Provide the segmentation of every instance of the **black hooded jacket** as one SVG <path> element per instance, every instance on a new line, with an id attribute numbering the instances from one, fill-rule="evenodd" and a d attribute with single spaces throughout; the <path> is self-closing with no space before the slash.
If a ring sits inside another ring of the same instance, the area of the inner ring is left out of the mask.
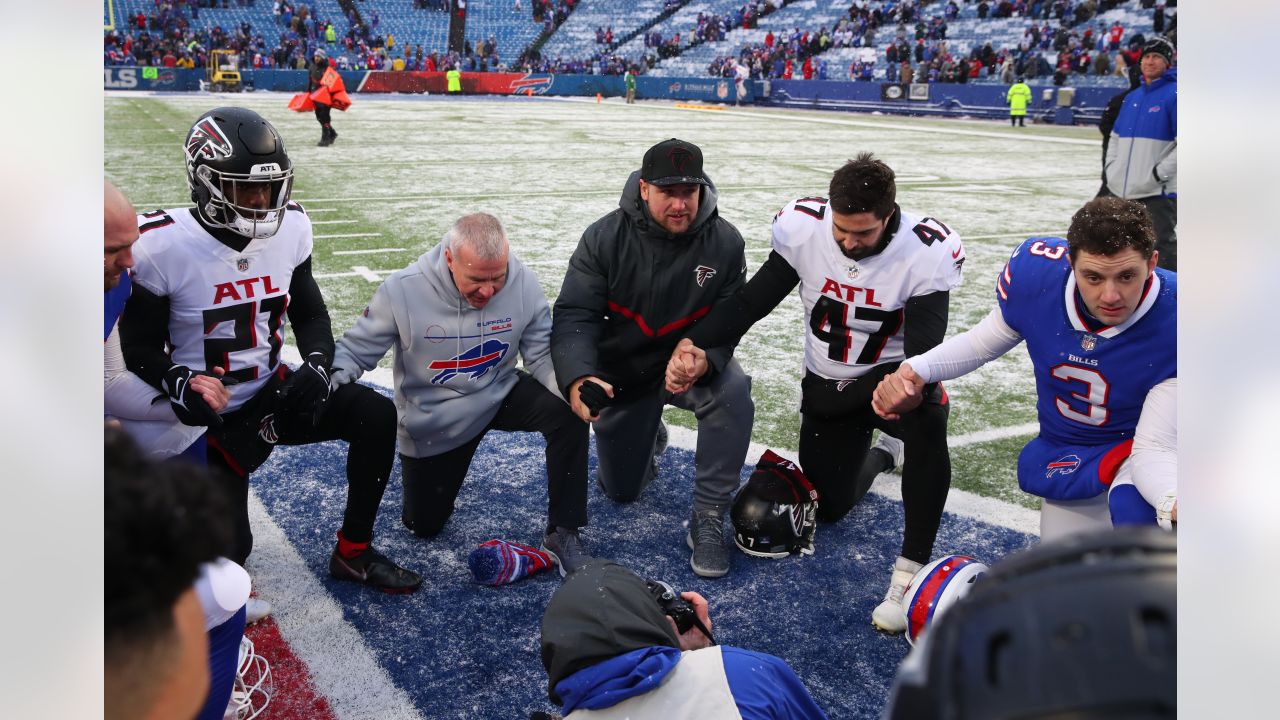
<path id="1" fill-rule="evenodd" d="M 568 576 L 549 603 L 542 622 L 541 658 L 548 675 L 548 696 L 558 705 L 563 703 L 554 690 L 559 682 L 579 671 L 627 652 L 657 646 L 681 648 L 675 632 L 656 600 L 646 589 L 645 580 L 612 560 L 593 560 Z"/>
<path id="2" fill-rule="evenodd" d="M 732 295 L 744 282 L 745 269 L 744 242 L 735 227 L 718 215 L 715 186 L 703 186 L 698 213 L 688 232 L 673 236 L 652 220 L 639 193 L 639 170 L 630 175 L 616 210 L 587 227 L 572 257 L 553 311 L 552 354 L 558 384 L 568 398 L 568 387 L 577 379 L 594 374 L 615 386 L 615 398 L 622 399 L 654 390 L 663 382 L 667 362 L 678 340 L 719 302 Z M 709 371 L 703 382 L 718 373 L 731 359 L 735 344 L 707 349 Z"/>

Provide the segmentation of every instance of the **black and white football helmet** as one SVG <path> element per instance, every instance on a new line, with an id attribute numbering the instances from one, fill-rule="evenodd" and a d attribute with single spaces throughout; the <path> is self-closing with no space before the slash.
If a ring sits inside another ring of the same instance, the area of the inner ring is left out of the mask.
<path id="1" fill-rule="evenodd" d="M 292 165 L 279 134 L 271 124 L 255 112 L 244 108 L 222 107 L 205 112 L 187 134 L 184 147 L 188 185 L 202 221 L 212 227 L 225 228 L 250 239 L 269 238 L 277 232 L 282 222 L 291 193 L 293 181 Z"/>
<path id="2" fill-rule="evenodd" d="M 780 558 L 796 553 L 812 554 L 819 494 L 797 465 L 767 449 L 758 462 L 748 481 L 736 495 L 730 514 L 734 529 L 735 545 L 746 554 L 757 557 Z"/>

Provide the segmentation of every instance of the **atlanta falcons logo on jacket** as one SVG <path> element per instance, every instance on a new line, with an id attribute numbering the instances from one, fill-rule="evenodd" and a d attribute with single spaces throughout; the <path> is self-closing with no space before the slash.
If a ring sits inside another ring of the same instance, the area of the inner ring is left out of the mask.
<path id="1" fill-rule="evenodd" d="M 699 287 L 703 287 L 706 281 L 716 275 L 717 271 L 713 268 L 703 265 L 699 265 L 695 270 L 695 276 L 696 282 Z"/>

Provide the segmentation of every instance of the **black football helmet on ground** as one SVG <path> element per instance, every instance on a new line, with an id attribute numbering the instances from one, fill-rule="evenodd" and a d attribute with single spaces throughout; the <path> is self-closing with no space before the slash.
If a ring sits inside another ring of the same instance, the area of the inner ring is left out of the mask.
<path id="1" fill-rule="evenodd" d="M 204 113 L 187 134 L 184 147 L 188 185 L 202 221 L 211 227 L 225 228 L 250 239 L 269 238 L 278 231 L 291 195 L 293 176 L 292 165 L 279 134 L 271 124 L 255 112 L 244 108 L 220 107 Z"/>
<path id="2" fill-rule="evenodd" d="M 735 498 L 730 515 L 734 528 L 735 545 L 746 554 L 758 557 L 781 558 L 795 553 L 812 554 L 819 495 L 799 467 L 770 450 L 765 450 L 749 479 Z"/>

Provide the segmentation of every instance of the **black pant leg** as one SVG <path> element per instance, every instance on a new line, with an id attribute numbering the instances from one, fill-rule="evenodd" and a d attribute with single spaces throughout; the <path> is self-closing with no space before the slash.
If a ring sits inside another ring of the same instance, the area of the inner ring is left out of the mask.
<path id="1" fill-rule="evenodd" d="M 402 523 L 418 537 L 430 538 L 438 534 L 454 511 L 456 499 L 467 473 L 474 454 L 485 433 L 481 432 L 473 439 L 454 449 L 437 455 L 420 458 L 412 458 L 400 453 L 404 495 L 402 513 Z"/>
<path id="2" fill-rule="evenodd" d="M 224 489 L 229 506 L 232 529 L 232 545 L 228 558 L 239 564 L 244 565 L 253 548 L 253 536 L 247 511 L 249 487 L 249 477 L 236 472 L 228 462 L 227 458 L 216 446 L 213 440 L 210 440 L 211 447 L 207 455 L 207 464 L 218 485 Z"/>
<path id="3" fill-rule="evenodd" d="M 394 403 L 377 391 L 357 383 L 349 383 L 334 390 L 318 427 L 288 428 L 281 433 L 280 444 L 289 445 L 308 444 L 338 439 L 348 442 L 346 470 L 348 485 L 348 496 L 341 529 L 344 537 L 353 542 L 371 542 L 375 518 L 394 462 L 397 417 Z"/>
<path id="4" fill-rule="evenodd" d="M 835 419 L 823 418 L 811 413 L 802 413 L 799 443 L 799 462 L 803 471 L 819 493 L 818 519 L 827 522 L 839 521 L 860 501 L 870 484 L 860 488 L 859 473 L 868 454 L 873 426 L 871 420 L 862 413 L 854 413 Z"/>
<path id="5" fill-rule="evenodd" d="M 542 434 L 546 442 L 545 454 L 548 498 L 548 525 L 573 529 L 587 525 L 587 460 L 589 439 L 588 426 L 572 412 L 568 404 L 550 392 L 531 376 L 522 372 L 517 383 L 504 400 L 490 427 L 501 430 L 537 431 Z"/>
<path id="6" fill-rule="evenodd" d="M 902 471 L 902 491 L 905 523 L 901 556 L 923 564 L 929 561 L 940 523 L 951 481 L 951 464 L 947 439 L 947 422 L 950 406 L 940 385 L 934 391 L 917 409 L 903 414 L 900 420 L 894 422 L 878 421 L 878 427 L 904 442 L 904 465 Z"/>
<path id="7" fill-rule="evenodd" d="M 1177 211 L 1176 198 L 1154 196 L 1138 200 L 1147 208 L 1152 219 L 1156 234 L 1157 243 L 1156 248 L 1159 253 L 1158 266 L 1174 272 L 1177 272 L 1177 240 L 1176 233 Z"/>
<path id="8" fill-rule="evenodd" d="M 314 112 L 318 122 L 324 127 L 329 127 L 331 120 L 331 106 L 319 103 L 315 103 L 315 107 Z"/>

